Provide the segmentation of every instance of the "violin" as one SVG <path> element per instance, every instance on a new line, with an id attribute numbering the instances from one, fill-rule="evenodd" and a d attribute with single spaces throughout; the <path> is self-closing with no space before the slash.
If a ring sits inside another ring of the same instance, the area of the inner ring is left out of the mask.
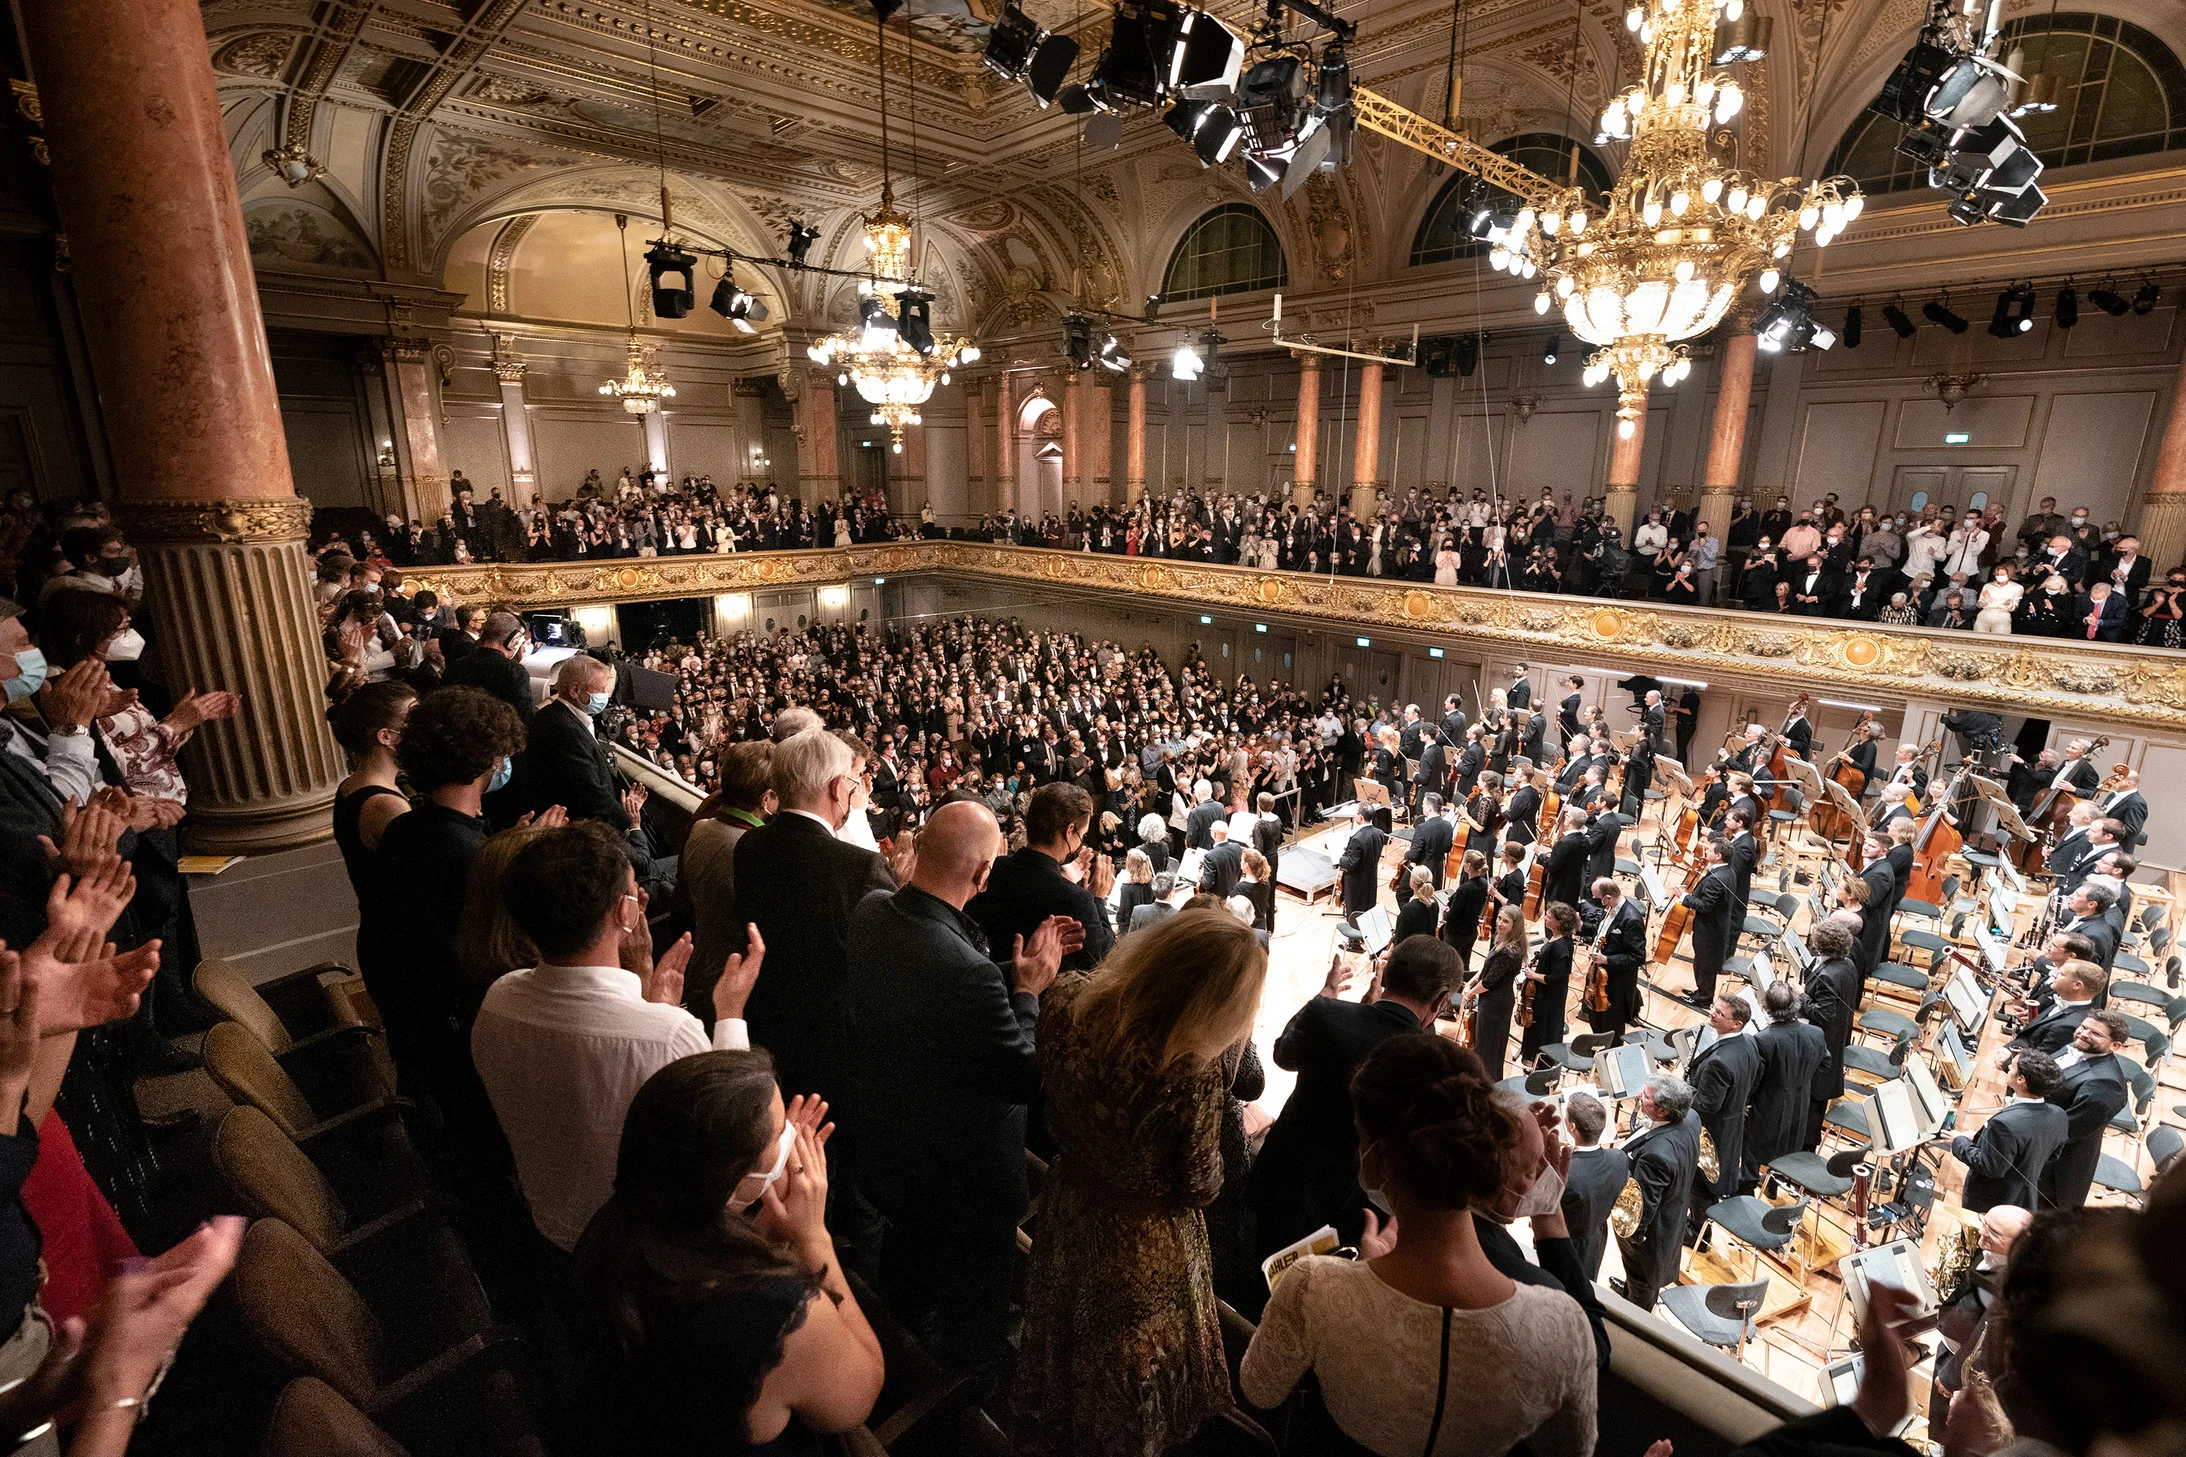
<path id="1" fill-rule="evenodd" d="M 1513 1019 L 1514 1025 L 1520 1028 L 1528 1028 L 1533 1024 L 1535 995 L 1538 983 L 1525 976 L 1531 961 L 1530 953 L 1521 965 L 1519 976 L 1524 982 Z"/>
<path id="2" fill-rule="evenodd" d="M 1599 1014 L 1608 1012 L 1610 1005 L 1608 974 L 1605 958 L 1599 952 L 1609 933 L 1612 916 L 1606 913 L 1594 944 L 1588 951 L 1589 968 L 1585 989 L 1585 1006 L 1588 1011 Z"/>
<path id="3" fill-rule="evenodd" d="M 1478 988 L 1469 986 L 1462 996 L 1457 1022 L 1457 1040 L 1465 1046 L 1474 1047 L 1478 1039 Z"/>

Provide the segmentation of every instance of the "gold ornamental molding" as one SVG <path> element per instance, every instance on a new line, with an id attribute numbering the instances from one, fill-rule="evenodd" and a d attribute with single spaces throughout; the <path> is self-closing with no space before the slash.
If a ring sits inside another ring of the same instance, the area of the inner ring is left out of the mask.
<path id="1" fill-rule="evenodd" d="M 124 503 L 124 512 L 131 536 L 143 544 L 189 545 L 304 541 L 308 536 L 313 507 L 308 500 L 294 496 L 269 499 L 189 500 Z"/>
<path id="2" fill-rule="evenodd" d="M 1436 637 L 1633 667 L 1711 670 L 1793 691 L 1823 687 L 1993 709 L 2005 713 L 2115 722 L 2148 729 L 2186 730 L 2186 655 L 2066 640 L 1995 637 L 1607 600 L 1314 576 L 1170 561 L 929 540 L 821 551 L 420 569 L 409 580 L 453 600 L 537 608 L 835 584 L 863 576 L 905 577 L 927 573 L 1034 583 L 1077 593 L 1120 594 L 1204 610 L 1210 606 Z"/>

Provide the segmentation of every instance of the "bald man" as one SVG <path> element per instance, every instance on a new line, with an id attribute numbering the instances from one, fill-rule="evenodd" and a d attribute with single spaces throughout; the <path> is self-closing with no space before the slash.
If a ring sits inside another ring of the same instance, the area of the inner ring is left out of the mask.
<path id="1" fill-rule="evenodd" d="M 982 803 L 958 802 L 941 805 L 919 836 L 913 880 L 900 890 L 870 894 L 851 916 L 847 944 L 850 1079 L 837 1137 L 852 1137 L 860 1190 L 890 1223 L 881 1254 L 882 1292 L 943 1361 L 973 1366 L 997 1362 L 1004 1353 L 1015 1228 L 1029 1203 L 1024 1164 L 1024 1108 L 1040 1087 L 1033 1043 L 1040 996 L 1055 979 L 1063 957 L 1083 945 L 1084 927 L 1068 917 L 1051 916 L 993 960 L 978 924 L 963 909 L 984 886 L 1003 841 L 995 817 Z"/>

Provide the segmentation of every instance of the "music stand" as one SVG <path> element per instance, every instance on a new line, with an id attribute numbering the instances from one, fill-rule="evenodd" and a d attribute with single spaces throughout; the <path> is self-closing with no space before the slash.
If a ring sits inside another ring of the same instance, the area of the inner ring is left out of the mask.
<path id="1" fill-rule="evenodd" d="M 1667 910 L 1672 902 L 1672 896 L 1662 884 L 1656 865 L 1641 862 L 1639 872 L 1639 878 L 1643 892 L 1648 898 L 1652 913 L 1659 914 Z"/>
<path id="2" fill-rule="evenodd" d="M 2013 838 L 2032 842 L 2041 836 L 2027 825 L 2001 784 L 1994 780 L 1975 774 L 1968 774 L 1967 781 L 1995 811 L 1998 822 Z"/>
<path id="3" fill-rule="evenodd" d="M 1864 827 L 1866 822 L 1859 803 L 1842 784 L 1833 779 L 1822 780 L 1824 793 L 1834 807 L 1846 815 L 1854 825 Z"/>
<path id="4" fill-rule="evenodd" d="M 1917 1240 L 1903 1239 L 1870 1249 L 1856 1251 L 1839 1260 L 1838 1267 L 1856 1328 L 1864 1322 L 1871 1284 L 1877 1283 L 1905 1290 L 1915 1296 L 1914 1329 L 1925 1329 L 1937 1315 L 1938 1298 L 1924 1266 Z"/>
<path id="5" fill-rule="evenodd" d="M 1808 801 L 1822 797 L 1823 780 L 1819 770 L 1809 761 L 1794 755 L 1787 755 L 1785 766 L 1790 780 Z"/>
<path id="6" fill-rule="evenodd" d="M 1652 1071 L 1651 1057 L 1645 1044 L 1625 1043 L 1596 1052 L 1594 1060 L 1594 1082 L 1601 1096 L 1614 1102 L 1638 1097 Z"/>
<path id="7" fill-rule="evenodd" d="M 1364 940 L 1366 953 L 1369 957 L 1377 955 L 1390 944 L 1393 934 L 1393 927 L 1389 916 L 1385 909 L 1377 905 L 1356 918 L 1355 924 Z"/>

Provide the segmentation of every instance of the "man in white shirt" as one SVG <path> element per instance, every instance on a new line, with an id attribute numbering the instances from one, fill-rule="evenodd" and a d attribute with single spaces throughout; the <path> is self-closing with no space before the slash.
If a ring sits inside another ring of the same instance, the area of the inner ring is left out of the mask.
<path id="1" fill-rule="evenodd" d="M 612 1191 L 623 1122 L 636 1091 L 656 1072 L 685 1055 L 749 1047 L 742 1012 L 766 950 L 752 927 L 749 955 L 729 957 L 712 999 L 717 1021 L 710 1041 L 701 1022 L 679 1006 L 691 942 L 687 935 L 654 964 L 637 883 L 617 835 L 595 820 L 546 831 L 517 854 L 506 874 L 502 893 L 511 918 L 540 951 L 540 965 L 503 976 L 488 989 L 472 1032 L 473 1059 L 515 1158 L 520 1187 L 541 1235 L 568 1252 Z"/>

